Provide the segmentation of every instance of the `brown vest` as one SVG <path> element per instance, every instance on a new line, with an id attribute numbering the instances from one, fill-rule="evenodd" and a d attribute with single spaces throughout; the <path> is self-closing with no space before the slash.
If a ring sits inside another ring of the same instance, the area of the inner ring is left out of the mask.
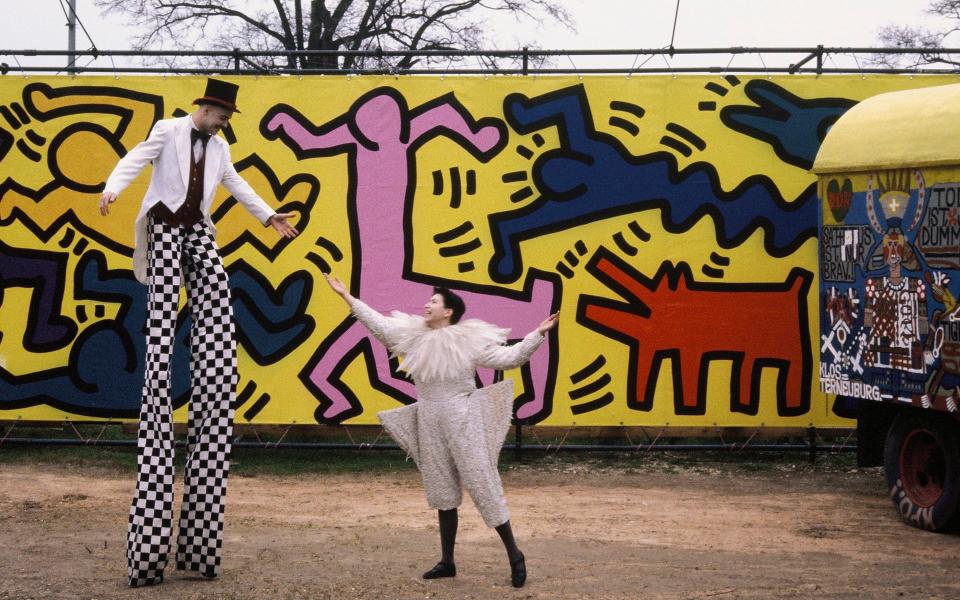
<path id="1" fill-rule="evenodd" d="M 201 221 L 203 215 L 200 208 L 203 194 L 203 187 L 206 152 L 205 144 L 199 161 L 195 160 L 193 151 L 194 141 L 191 136 L 190 159 L 190 169 L 188 181 L 188 187 L 185 201 L 175 213 L 162 203 L 157 203 L 151 210 L 152 216 L 156 219 L 173 226 L 191 227 Z"/>

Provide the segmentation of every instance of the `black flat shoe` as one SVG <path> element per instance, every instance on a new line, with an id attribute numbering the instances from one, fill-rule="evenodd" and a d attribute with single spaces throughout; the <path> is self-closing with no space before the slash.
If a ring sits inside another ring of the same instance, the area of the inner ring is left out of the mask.
<path id="1" fill-rule="evenodd" d="M 511 583 L 513 587 L 518 588 L 522 587 L 525 583 L 527 575 L 525 565 L 525 556 L 521 553 L 520 557 L 516 560 L 510 562 L 511 574 Z"/>
<path id="2" fill-rule="evenodd" d="M 456 569 L 455 564 L 447 563 L 441 561 L 428 571 L 422 575 L 422 579 L 431 579 L 455 577 L 456 575 Z"/>

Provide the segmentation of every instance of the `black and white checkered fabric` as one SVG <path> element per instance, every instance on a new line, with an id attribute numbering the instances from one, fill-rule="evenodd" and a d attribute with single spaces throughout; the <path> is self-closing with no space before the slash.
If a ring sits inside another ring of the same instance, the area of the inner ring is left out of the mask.
<path id="1" fill-rule="evenodd" d="M 195 571 L 212 578 L 220 573 L 225 498 L 233 420 L 233 401 L 237 379 L 234 329 L 227 277 L 215 243 L 203 221 L 189 228 L 173 226 L 158 221 L 151 224 L 146 370 L 138 440 L 139 451 L 137 488 L 130 511 L 127 552 L 129 584 L 134 587 L 161 583 L 171 545 L 173 501 L 174 457 L 170 389 L 172 356 L 180 286 L 185 272 L 189 310 L 192 318 L 190 366 L 192 389 L 189 411 L 188 442 L 184 492 L 177 543 L 177 568 Z"/>

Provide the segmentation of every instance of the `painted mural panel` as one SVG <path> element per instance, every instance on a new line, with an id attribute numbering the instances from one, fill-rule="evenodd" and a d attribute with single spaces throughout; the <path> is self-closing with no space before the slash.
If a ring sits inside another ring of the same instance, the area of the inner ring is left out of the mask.
<path id="1" fill-rule="evenodd" d="M 958 260 L 959 173 L 955 168 L 901 169 L 823 178 L 828 191 L 824 196 L 821 245 L 825 257 L 821 283 L 824 310 L 821 316 L 821 389 L 826 392 L 861 399 L 903 402 L 957 413 L 960 400 L 960 329 L 956 287 Z"/>
<path id="2" fill-rule="evenodd" d="M 890 290 L 889 275 L 877 274 L 864 297 L 849 291 L 866 268 L 887 269 L 875 248 L 902 240 L 935 267 L 952 265 L 960 242 L 940 222 L 954 218 L 958 184 L 927 185 L 928 209 L 889 225 L 899 207 L 883 205 L 871 220 L 830 223 L 823 242 L 831 247 L 824 277 L 834 282 L 837 323 L 821 324 L 829 342 L 817 330 L 817 183 L 808 171 L 827 127 L 856 101 L 883 91 L 945 83 L 946 78 L 852 77 L 727 77 L 466 78 L 398 77 L 239 78 L 241 112 L 224 133 L 239 173 L 279 211 L 295 213 L 301 236 L 289 241 L 260 226 L 223 190 L 212 214 L 230 278 L 240 351 L 237 422 L 375 424 L 375 412 L 414 401 L 412 387 L 383 348 L 355 323 L 321 280 L 320 272 L 332 270 L 374 308 L 418 312 L 435 284 L 462 292 L 471 316 L 511 327 L 517 339 L 558 308 L 562 324 L 527 367 L 503 375 L 515 379 L 517 419 L 551 425 L 850 426 L 823 390 L 813 353 L 828 342 L 843 356 L 852 340 L 866 339 L 860 360 L 911 386 L 926 366 L 923 334 L 890 337 L 895 330 L 925 331 L 923 306 L 951 293 L 937 273 L 910 278 L 903 289 Z M 133 221 L 149 176 L 145 173 L 122 195 L 107 218 L 97 211 L 98 191 L 118 158 L 146 137 L 155 120 L 189 112 L 202 78 L 10 78 L 0 78 L 0 419 L 92 419 L 136 417 L 143 378 L 145 290 L 132 275 Z M 180 421 L 186 414 L 189 315 L 182 313 L 177 332 L 173 390 Z M 839 213 L 857 210 L 867 180 L 831 181 L 823 193 Z M 879 195 L 923 179 L 879 175 L 871 184 Z M 849 313 L 869 310 L 872 325 L 857 329 Z M 480 372 L 480 382 L 491 382 L 498 374 Z M 891 302 L 913 311 L 890 313 Z"/>

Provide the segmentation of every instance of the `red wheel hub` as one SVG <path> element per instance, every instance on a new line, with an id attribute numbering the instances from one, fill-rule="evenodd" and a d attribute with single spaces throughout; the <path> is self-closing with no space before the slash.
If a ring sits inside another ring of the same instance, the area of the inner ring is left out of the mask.
<path id="1" fill-rule="evenodd" d="M 917 429 L 907 435 L 900 448 L 900 476 L 904 490 L 911 501 L 921 507 L 932 507 L 942 497 L 946 471 L 945 455 L 937 440 L 929 430 Z"/>

